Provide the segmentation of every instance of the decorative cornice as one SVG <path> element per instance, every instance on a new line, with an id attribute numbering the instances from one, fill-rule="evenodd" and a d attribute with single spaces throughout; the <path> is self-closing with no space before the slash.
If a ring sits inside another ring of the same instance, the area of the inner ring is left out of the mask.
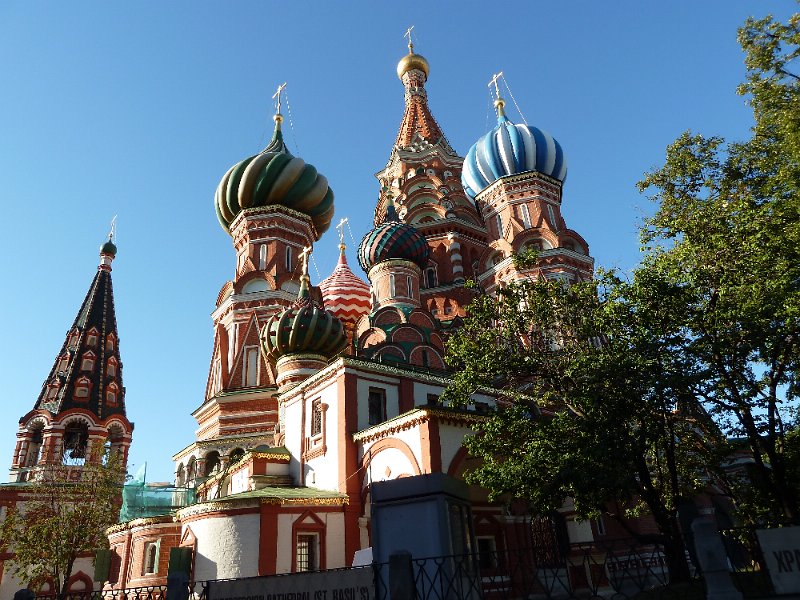
<path id="1" fill-rule="evenodd" d="M 171 515 L 160 516 L 134 519 L 126 522 L 117 524 L 107 528 L 105 532 L 107 536 L 110 536 L 125 531 L 162 524 L 170 524 L 175 522 L 175 518 Z"/>

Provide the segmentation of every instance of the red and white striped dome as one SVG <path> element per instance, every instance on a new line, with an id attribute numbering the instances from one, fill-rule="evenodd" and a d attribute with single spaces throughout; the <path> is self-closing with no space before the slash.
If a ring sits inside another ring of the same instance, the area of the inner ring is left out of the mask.
<path id="1" fill-rule="evenodd" d="M 338 263 L 330 276 L 325 279 L 319 284 L 325 307 L 343 322 L 354 324 L 364 315 L 370 312 L 371 304 L 371 294 L 369 285 L 356 276 L 349 267 L 346 259 L 344 244 L 340 244 L 340 255 Z"/>

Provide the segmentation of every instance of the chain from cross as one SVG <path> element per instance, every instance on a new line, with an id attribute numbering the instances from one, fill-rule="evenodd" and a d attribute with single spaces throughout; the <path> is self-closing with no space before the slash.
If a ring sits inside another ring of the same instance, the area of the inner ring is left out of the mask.
<path id="1" fill-rule="evenodd" d="M 404 35 L 408 40 L 408 43 L 409 51 L 413 51 L 412 32 L 414 28 L 413 24 L 407 30 Z"/>
<path id="2" fill-rule="evenodd" d="M 337 228 L 339 234 L 340 244 L 344 244 L 344 227 L 349 221 L 347 217 L 341 219 L 339 223 L 336 226 L 336 230 Z"/>
<path id="3" fill-rule="evenodd" d="M 312 251 L 312 247 L 310 245 L 303 248 L 300 254 L 300 258 L 302 262 L 302 271 L 301 276 L 308 276 L 308 258 Z"/>
<path id="4" fill-rule="evenodd" d="M 496 74 L 495 73 L 488 84 L 488 88 L 494 86 L 496 92 L 497 98 L 500 98 L 499 86 L 498 81 L 503 76 L 503 72 L 501 71 Z"/>
<path id="5" fill-rule="evenodd" d="M 277 99 L 276 106 L 276 114 L 281 114 L 282 93 L 286 86 L 286 82 L 279 85 L 276 92 L 272 97 L 273 100 Z"/>

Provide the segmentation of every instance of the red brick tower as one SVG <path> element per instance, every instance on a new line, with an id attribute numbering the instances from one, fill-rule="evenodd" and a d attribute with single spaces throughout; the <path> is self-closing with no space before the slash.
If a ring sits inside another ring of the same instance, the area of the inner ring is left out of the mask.
<path id="1" fill-rule="evenodd" d="M 101 248 L 99 267 L 82 304 L 32 410 L 20 419 L 16 446 L 12 462 L 9 482 L 23 482 L 32 479 L 40 468 L 48 464 L 64 464 L 72 467 L 75 479 L 79 477 L 81 467 L 86 461 L 100 461 L 105 450 L 112 449 L 119 452 L 123 468 L 126 464 L 133 426 L 126 417 L 125 398 L 111 275 L 111 265 L 118 251 L 113 242 L 113 234 Z"/>
<path id="2" fill-rule="evenodd" d="M 387 165 L 376 175 L 382 187 L 375 215 L 375 225 L 379 224 L 386 212 L 387 196 L 392 195 L 396 202 L 400 219 L 416 228 L 425 238 L 430 248 L 428 263 L 422 266 L 420 302 L 440 321 L 452 321 L 455 317 L 464 315 L 464 308 L 472 296 L 463 286 L 465 278 L 474 278 L 478 273 L 473 269 L 484 253 L 488 242 L 481 218 L 470 199 L 466 196 L 460 180 L 463 159 L 453 150 L 428 107 L 425 85 L 429 74 L 429 64 L 423 56 L 414 53 L 409 32 L 409 52 L 398 64 L 397 73 L 405 89 L 405 110 L 398 135 Z"/>
<path id="3" fill-rule="evenodd" d="M 333 215 L 333 195 L 326 178 L 313 167 L 289 152 L 283 141 L 279 97 L 273 138 L 262 152 L 238 162 L 225 173 L 215 193 L 215 209 L 221 225 L 231 235 L 237 259 L 234 279 L 222 287 L 212 316 L 215 334 L 211 363 L 204 402 L 193 414 L 198 423 L 197 441 L 174 456 L 179 483 L 191 485 L 227 466 L 231 456 L 240 456 L 244 450 L 264 444 L 271 445 L 278 416 L 276 373 L 273 365 L 266 361 L 261 351 L 261 333 L 269 318 L 296 302 L 300 286 L 299 258 L 304 248 L 312 246 L 328 228 Z M 309 291 L 313 300 L 322 302 L 318 289 Z"/>

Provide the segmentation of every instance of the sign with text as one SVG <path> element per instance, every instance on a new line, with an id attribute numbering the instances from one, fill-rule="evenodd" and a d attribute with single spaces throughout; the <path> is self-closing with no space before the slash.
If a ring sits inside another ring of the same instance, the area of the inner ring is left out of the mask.
<path id="1" fill-rule="evenodd" d="M 373 571 L 371 567 L 347 569 L 227 580 L 209 581 L 208 600 L 375 600 Z"/>
<path id="2" fill-rule="evenodd" d="M 779 528 L 756 530 L 759 541 L 776 594 L 795 594 L 800 593 L 800 527 Z"/>

